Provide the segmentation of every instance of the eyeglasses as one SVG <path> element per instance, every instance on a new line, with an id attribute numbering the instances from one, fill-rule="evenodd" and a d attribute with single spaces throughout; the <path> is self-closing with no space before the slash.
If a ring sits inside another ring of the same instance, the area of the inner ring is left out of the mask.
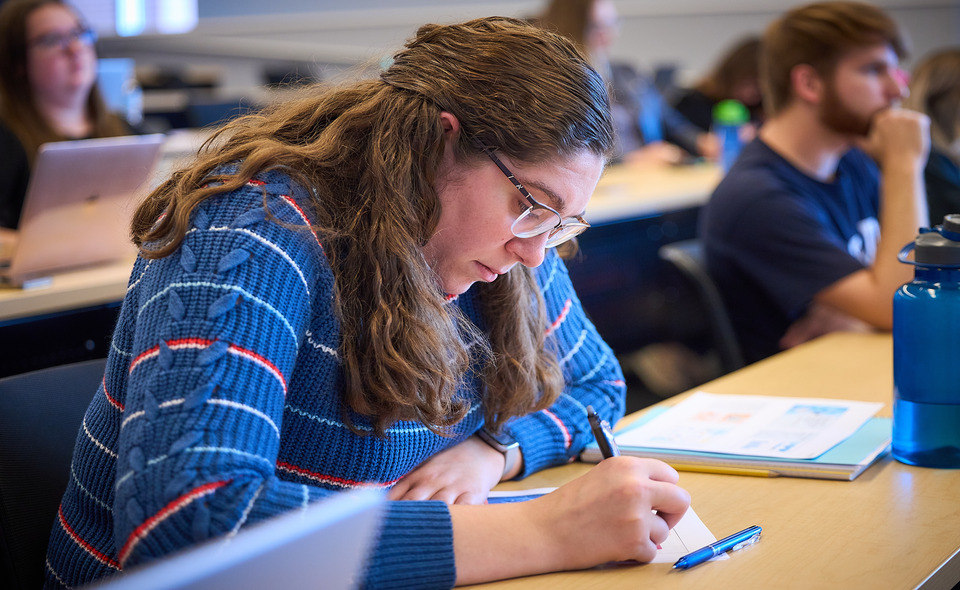
<path id="1" fill-rule="evenodd" d="M 78 27 L 64 33 L 53 32 L 41 35 L 30 41 L 28 44 L 46 50 L 58 49 L 64 51 L 71 46 L 74 41 L 78 41 L 87 46 L 91 46 L 97 41 L 97 35 L 92 29 L 85 27 Z"/>
<path id="2" fill-rule="evenodd" d="M 582 216 L 578 215 L 565 219 L 561 217 L 558 211 L 537 201 L 512 173 L 489 148 L 477 145 L 497 166 L 501 171 L 520 192 L 530 205 L 512 224 L 511 229 L 514 236 L 521 238 L 535 237 L 549 232 L 545 247 L 553 247 L 563 243 L 584 232 L 590 225 Z"/>

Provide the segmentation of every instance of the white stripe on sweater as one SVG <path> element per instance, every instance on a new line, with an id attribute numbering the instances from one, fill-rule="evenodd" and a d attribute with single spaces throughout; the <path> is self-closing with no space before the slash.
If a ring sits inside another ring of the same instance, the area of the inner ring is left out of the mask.
<path id="1" fill-rule="evenodd" d="M 89 430 L 86 421 L 86 416 L 84 416 L 82 423 L 82 427 L 85 433 L 90 440 L 99 448 L 104 452 L 112 457 L 112 458 L 117 459 L 118 457 L 117 453 L 110 449 L 95 438 Z"/>
<path id="2" fill-rule="evenodd" d="M 305 411 L 287 404 L 284 409 L 303 417 L 328 426 L 350 430 L 345 423 L 309 413 Z M 386 429 L 386 434 L 401 434 L 424 433 L 430 431 L 426 426 L 415 426 L 411 427 L 391 427 Z M 472 405 L 470 409 L 464 414 L 464 419 L 479 409 L 480 405 Z M 368 426 L 358 425 L 354 425 L 359 430 L 372 432 L 373 428 Z"/>
<path id="3" fill-rule="evenodd" d="M 133 283 L 131 283 L 126 292 L 128 293 L 138 285 L 145 275 L 147 271 L 152 263 L 152 260 L 148 259 L 146 265 L 141 273 Z"/>
<path id="4" fill-rule="evenodd" d="M 75 471 L 73 463 L 71 463 L 70 469 L 72 478 L 77 487 L 88 496 L 91 500 L 104 509 L 111 513 L 113 512 L 113 508 L 99 499 L 90 492 L 80 481 Z"/>
<path id="5" fill-rule="evenodd" d="M 574 345 L 563 358 L 559 361 L 559 365 L 563 366 L 571 360 L 577 353 L 583 345 L 588 335 L 587 330 L 582 330 L 580 335 L 577 341 Z"/>
<path id="6" fill-rule="evenodd" d="M 238 292 L 247 299 L 255 303 L 264 307 L 279 319 L 293 338 L 295 344 L 298 344 L 298 339 L 292 327 L 289 322 L 275 307 L 250 293 L 244 289 L 240 287 L 232 285 L 202 281 L 197 282 L 175 283 L 169 284 L 163 289 L 155 294 L 146 302 L 142 305 L 138 311 L 138 319 L 148 306 L 165 295 L 169 291 L 175 288 L 185 288 L 204 287 L 214 289 Z"/>
<path id="7" fill-rule="evenodd" d="M 603 355 L 598 361 L 594 367 L 588 372 L 580 378 L 575 381 L 570 384 L 572 385 L 578 385 L 587 381 L 588 381 L 606 365 L 608 360 L 610 359 L 609 355 Z"/>
<path id="8" fill-rule="evenodd" d="M 233 231 L 243 233 L 255 239 L 275 251 L 292 267 L 299 277 L 307 292 L 308 297 L 310 294 L 310 290 L 306 279 L 301 269 L 291 257 L 282 249 L 274 243 L 254 232 L 246 228 L 234 228 L 219 226 L 209 228 L 210 231 Z"/>

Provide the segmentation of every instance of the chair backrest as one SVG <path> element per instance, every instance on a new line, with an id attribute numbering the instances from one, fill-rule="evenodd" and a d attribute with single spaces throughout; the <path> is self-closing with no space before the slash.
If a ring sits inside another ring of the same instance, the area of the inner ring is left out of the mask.
<path id="1" fill-rule="evenodd" d="M 726 373 L 743 367 L 744 363 L 741 350 L 722 298 L 706 268 L 702 244 L 699 239 L 690 239 L 662 245 L 658 252 L 660 258 L 672 264 L 692 285 L 709 319 L 714 348 L 720 357 L 722 369 Z"/>
<path id="2" fill-rule="evenodd" d="M 7 589 L 36 589 L 42 587 L 46 548 L 57 509 L 69 480 L 70 464 L 77 435 L 86 409 L 97 390 L 104 372 L 106 359 L 97 359 L 20 374 L 0 379 L 0 585 Z"/>

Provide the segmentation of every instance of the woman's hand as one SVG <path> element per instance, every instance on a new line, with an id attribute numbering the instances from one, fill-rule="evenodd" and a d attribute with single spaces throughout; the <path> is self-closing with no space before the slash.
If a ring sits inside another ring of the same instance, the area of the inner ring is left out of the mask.
<path id="1" fill-rule="evenodd" d="M 624 163 L 636 167 L 662 167 L 678 165 L 683 161 L 685 154 L 683 149 L 675 145 L 661 141 L 654 141 L 624 155 L 623 158 Z"/>
<path id="2" fill-rule="evenodd" d="M 689 507 L 690 499 L 688 492 L 676 485 L 679 479 L 677 472 L 665 463 L 656 460 L 631 457 L 615 457 L 602 461 L 588 473 L 551 493 L 530 502 L 541 527 L 548 531 L 546 538 L 555 540 L 554 553 L 562 557 L 563 569 L 585 568 L 612 561 L 633 560 L 647 562 L 655 557 L 658 545 L 667 539 L 670 529 L 674 527 Z"/>
<path id="3" fill-rule="evenodd" d="M 474 435 L 456 445 L 434 455 L 425 461 L 399 481 L 388 493 L 388 498 L 392 500 L 441 500 L 448 504 L 482 504 L 486 502 L 489 491 L 500 481 L 504 466 L 504 456 Z"/>
<path id="4" fill-rule="evenodd" d="M 689 507 L 690 495 L 675 484 L 680 477 L 674 469 L 659 461 L 632 457 L 617 457 L 604 460 L 585 475 L 540 498 L 524 502 L 475 506 L 451 506 L 458 585 L 548 572 L 589 568 L 609 562 L 633 560 L 647 562 L 655 557 L 658 545 L 667 539 L 669 533 Z"/>

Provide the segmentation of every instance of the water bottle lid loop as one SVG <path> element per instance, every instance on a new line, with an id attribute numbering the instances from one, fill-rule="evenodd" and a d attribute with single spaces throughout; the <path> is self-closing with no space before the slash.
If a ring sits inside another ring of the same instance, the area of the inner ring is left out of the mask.
<path id="1" fill-rule="evenodd" d="M 910 242 L 903 247 L 898 254 L 898 260 L 902 263 L 914 265 L 916 264 L 915 261 L 908 259 L 909 253 L 913 251 L 915 246 L 915 242 Z"/>
<path id="2" fill-rule="evenodd" d="M 947 262 L 942 260 L 936 261 L 918 261 L 914 259 L 908 259 L 909 254 L 914 251 L 916 246 L 916 242 L 910 242 L 903 247 L 898 254 L 898 260 L 902 263 L 909 264 L 917 267 L 929 269 L 960 269 L 960 262 Z"/>
<path id="3" fill-rule="evenodd" d="M 919 227 L 919 234 L 914 241 L 906 245 L 898 255 L 898 260 L 903 263 L 911 264 L 919 268 L 952 270 L 960 268 L 960 214 L 949 214 L 944 217 L 943 223 L 932 227 Z M 908 260 L 909 251 L 914 251 L 913 260 Z"/>
<path id="4" fill-rule="evenodd" d="M 960 233 L 953 231 L 951 231 L 941 226 L 937 226 L 937 231 L 946 238 L 951 239 L 949 240 L 960 242 Z"/>

